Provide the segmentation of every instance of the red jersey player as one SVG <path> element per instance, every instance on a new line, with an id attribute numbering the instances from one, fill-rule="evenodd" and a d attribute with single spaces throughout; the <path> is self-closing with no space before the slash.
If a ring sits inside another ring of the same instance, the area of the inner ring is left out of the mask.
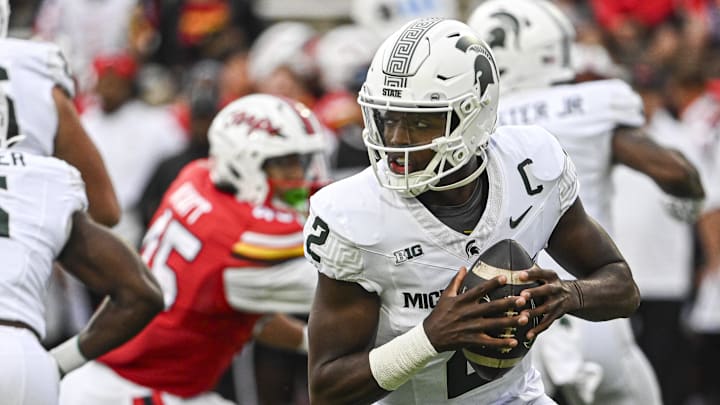
<path id="1" fill-rule="evenodd" d="M 300 103 L 268 95 L 250 95 L 229 104 L 215 118 L 209 131 L 210 159 L 194 161 L 185 167 L 167 191 L 144 239 L 142 256 L 162 286 L 166 308 L 138 336 L 121 347 L 68 375 L 61 384 L 61 404 L 229 404 L 211 390 L 236 353 L 254 336 L 280 348 L 306 350 L 307 340 L 302 322 L 280 315 L 270 315 L 258 324 L 263 314 L 308 312 L 317 278 L 315 270 L 303 257 L 302 217 L 297 210 L 307 198 L 307 181 L 313 174 L 324 148 L 320 126 L 312 113 Z M 254 334 L 254 328 L 266 331 Z"/>

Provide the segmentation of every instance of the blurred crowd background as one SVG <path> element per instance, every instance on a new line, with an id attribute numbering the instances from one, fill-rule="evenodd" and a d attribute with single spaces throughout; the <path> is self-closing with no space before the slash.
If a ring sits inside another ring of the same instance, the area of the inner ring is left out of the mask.
<path id="1" fill-rule="evenodd" d="M 362 117 L 355 99 L 371 57 L 385 35 L 413 17 L 436 15 L 466 20 L 478 0 L 13 0 L 9 36 L 53 41 L 62 47 L 77 84 L 76 106 L 87 129 L 105 160 L 124 213 L 115 231 L 136 247 L 166 188 L 186 162 L 208 155 L 207 129 L 215 113 L 234 98 L 254 92 L 280 94 L 302 101 L 314 110 L 329 130 L 331 176 L 337 180 L 369 165 L 361 137 Z M 659 142 L 688 150 L 708 184 L 718 181 L 720 130 L 720 0 L 556 0 L 574 22 L 577 34 L 573 60 L 580 81 L 619 77 L 632 85 L 644 99 L 648 130 Z M 720 207 L 708 204 L 696 224 L 679 223 L 667 214 L 664 197 L 654 184 L 628 170 L 616 170 L 616 239 L 633 269 L 645 300 L 633 322 L 637 339 L 658 374 L 666 404 L 720 404 L 720 385 L 713 380 L 715 366 L 720 363 L 720 309 Z M 240 403 L 305 403 L 303 358 L 250 348 L 237 361 L 217 390 Z M 56 305 L 50 305 L 48 346 L 61 341 L 83 324 L 97 300 L 66 276 L 54 283 Z"/>

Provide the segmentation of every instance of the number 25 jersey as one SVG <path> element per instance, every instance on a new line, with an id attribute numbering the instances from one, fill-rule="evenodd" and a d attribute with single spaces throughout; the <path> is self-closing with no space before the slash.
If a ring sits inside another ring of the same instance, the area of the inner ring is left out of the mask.
<path id="1" fill-rule="evenodd" d="M 121 376 L 140 385 L 184 397 L 190 397 L 212 389 L 232 358 L 252 336 L 252 329 L 263 312 L 308 312 L 314 290 L 316 272 L 302 256 L 302 223 L 294 213 L 238 201 L 233 194 L 219 191 L 211 181 L 206 159 L 191 163 L 183 169 L 166 193 L 143 241 L 142 257 L 162 287 L 166 308 L 139 334 L 127 343 L 99 359 Z"/>
<path id="2" fill-rule="evenodd" d="M 381 345 L 419 324 L 435 306 L 441 294 L 461 266 L 469 266 L 475 256 L 502 239 L 515 239 L 533 256 L 543 249 L 560 218 L 577 197 L 578 186 L 573 164 L 552 135 L 537 126 L 502 127 L 491 137 L 487 148 L 489 189 L 485 211 L 469 236 L 453 230 L 432 215 L 417 199 L 400 197 L 397 193 L 379 186 L 370 167 L 356 175 L 325 187 L 310 199 L 311 215 L 305 225 L 306 257 L 313 262 L 321 273 L 333 279 L 356 283 L 380 297 L 381 303 L 375 346 Z M 484 385 L 459 352 L 444 352 L 439 354 L 409 381 L 378 402 L 385 404 L 442 403 L 465 404 L 492 403 L 510 398 L 527 402 L 544 394 L 528 356 L 502 378 Z"/>

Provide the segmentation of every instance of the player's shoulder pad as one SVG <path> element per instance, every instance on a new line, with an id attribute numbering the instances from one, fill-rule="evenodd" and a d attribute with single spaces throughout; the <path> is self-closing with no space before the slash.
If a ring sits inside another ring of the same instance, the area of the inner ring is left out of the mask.
<path id="1" fill-rule="evenodd" d="M 65 90 L 71 97 L 75 97 L 75 85 L 66 59 L 60 47 L 53 43 L 33 40 L 7 39 L 7 46 L 14 52 L 13 59 L 17 68 L 29 70 L 44 78 L 53 82 Z"/>
<path id="2" fill-rule="evenodd" d="M 634 91 L 630 85 L 619 79 L 602 80 L 586 82 L 575 85 L 576 88 L 581 90 L 588 105 L 588 110 L 600 118 L 611 122 L 618 126 L 622 125 L 625 126 L 638 127 L 644 125 L 645 121 L 643 113 L 643 102 L 640 96 Z"/>
<path id="3" fill-rule="evenodd" d="M 529 158 L 533 164 L 528 166 L 536 178 L 543 181 L 552 181 L 560 177 L 565 166 L 566 154 L 556 137 L 542 127 L 535 125 L 522 125 L 520 126 L 507 126 L 499 127 L 492 137 L 488 147 L 502 155 L 504 160 L 513 165 L 521 164 Z"/>
<path id="4" fill-rule="evenodd" d="M 331 231 L 358 245 L 370 245 L 376 243 L 380 238 L 384 220 L 388 207 L 383 206 L 391 196 L 378 183 L 370 166 L 360 173 L 341 180 L 324 187 L 312 196 L 310 200 L 310 207 L 313 214 L 327 223 Z"/>

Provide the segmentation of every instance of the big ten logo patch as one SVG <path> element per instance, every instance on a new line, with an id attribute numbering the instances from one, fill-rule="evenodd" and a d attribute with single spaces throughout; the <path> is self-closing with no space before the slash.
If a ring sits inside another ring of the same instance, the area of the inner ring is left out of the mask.
<path id="1" fill-rule="evenodd" d="M 395 259 L 395 264 L 397 265 L 402 263 L 413 259 L 423 255 L 423 251 L 421 245 L 418 244 L 413 246 L 400 250 L 393 252 Z"/>

